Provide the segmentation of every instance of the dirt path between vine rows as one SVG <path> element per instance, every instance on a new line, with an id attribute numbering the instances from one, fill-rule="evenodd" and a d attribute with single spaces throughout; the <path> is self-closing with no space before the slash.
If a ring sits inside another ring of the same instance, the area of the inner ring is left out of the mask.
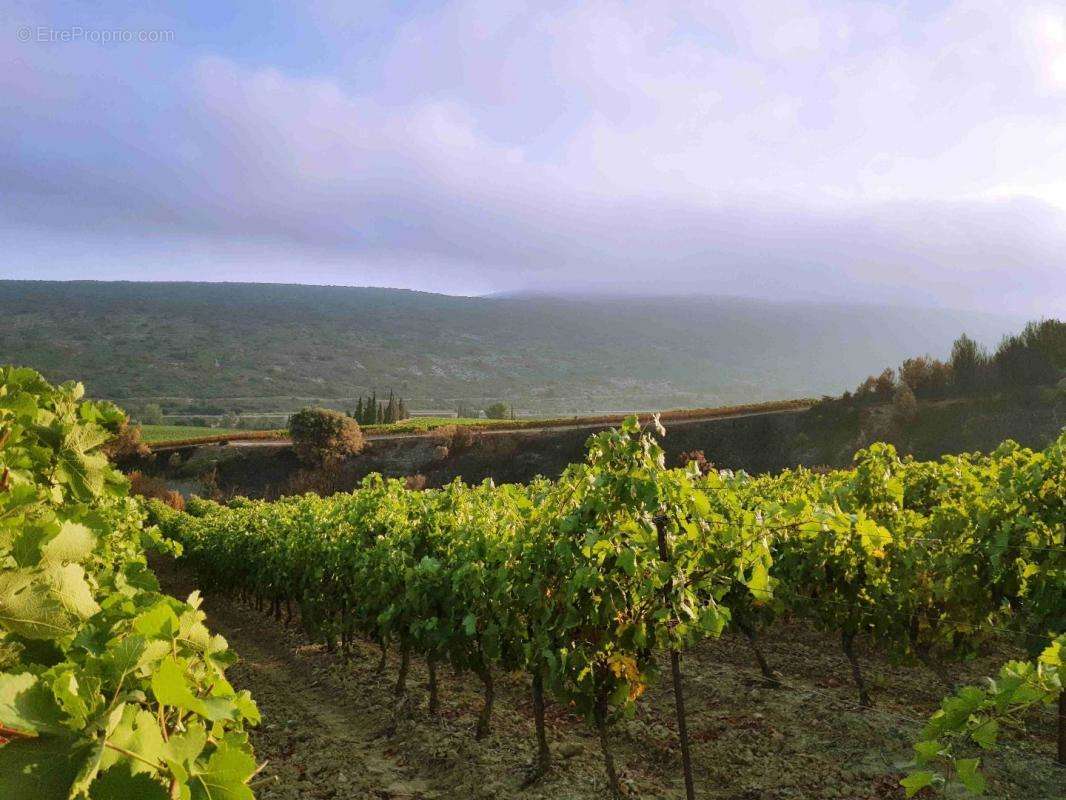
<path id="1" fill-rule="evenodd" d="M 399 660 L 391 653 L 383 673 L 377 672 L 380 651 L 369 643 L 357 642 L 350 660 L 308 641 L 301 632 L 249 607 L 208 594 L 204 606 L 211 629 L 225 636 L 241 660 L 227 674 L 236 687 L 251 691 L 263 714 L 263 724 L 250 733 L 257 757 L 269 762 L 261 775 L 271 781 L 256 790 L 258 800 L 334 799 L 339 800 L 597 800 L 606 796 L 601 753 L 592 729 L 558 703 L 548 706 L 549 739 L 555 761 L 551 774 L 530 786 L 524 786 L 534 742 L 528 684 L 524 675 L 497 675 L 492 734 L 478 742 L 472 734 L 482 699 L 478 680 L 440 669 L 440 713 L 430 717 L 426 711 L 425 665 L 412 659 L 407 708 L 396 717 L 392 692 Z M 788 688 L 768 689 L 756 672 L 746 643 L 731 636 L 702 643 L 685 654 L 685 691 L 698 797 L 707 800 L 902 800 L 899 764 L 911 758 L 911 745 L 924 720 L 938 704 L 943 691 L 925 670 L 895 666 L 868 652 L 860 652 L 877 708 L 869 712 L 857 708 L 847 669 L 835 640 L 801 625 L 781 625 L 762 641 L 767 657 L 785 678 Z M 652 681 L 634 718 L 614 725 L 612 740 L 627 795 L 644 800 L 684 797 L 670 681 L 661 677 Z M 1062 798 L 1063 769 L 1053 763 L 1051 721 L 1039 716 L 1030 721 L 1030 731 L 985 759 L 990 775 L 989 800 L 1048 800 Z M 184 598 L 196 587 L 191 577 L 171 562 L 153 563 L 165 591 Z M 954 676 L 969 681 L 993 671 L 1005 656 L 994 652 Z"/>
<path id="2" fill-rule="evenodd" d="M 269 760 L 262 774 L 274 782 L 265 784 L 256 794 L 261 798 L 438 798 L 418 768 L 391 749 L 381 734 L 385 720 L 380 720 L 333 681 L 327 665 L 314 658 L 315 646 L 303 646 L 283 627 L 253 611 L 207 597 L 204 606 L 211 630 L 223 634 L 241 659 L 227 674 L 236 686 L 251 690 L 264 716 L 263 724 L 253 735 L 257 758 Z M 165 590 L 183 598 L 194 588 L 183 573 L 172 566 L 155 567 Z"/>

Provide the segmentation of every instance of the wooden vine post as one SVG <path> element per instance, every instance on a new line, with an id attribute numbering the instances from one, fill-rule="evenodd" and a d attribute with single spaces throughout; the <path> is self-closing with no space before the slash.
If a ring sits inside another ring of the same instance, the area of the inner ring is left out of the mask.
<path id="1" fill-rule="evenodd" d="M 437 659 L 436 654 L 431 653 L 427 660 L 428 677 L 427 680 L 428 704 L 428 711 L 429 715 L 434 716 L 438 714 L 439 710 L 439 700 L 436 664 Z"/>
<path id="2" fill-rule="evenodd" d="M 1059 694 L 1058 703 L 1058 726 L 1057 759 L 1059 764 L 1066 765 L 1066 686 L 1065 684 Z"/>
<path id="3" fill-rule="evenodd" d="M 537 755 L 533 775 L 539 777 L 547 773 L 551 766 L 551 752 L 547 741 L 545 723 L 545 705 L 543 671 L 543 667 L 539 666 L 534 670 L 532 677 L 532 697 L 536 731 L 537 745 Z"/>
<path id="4" fill-rule="evenodd" d="M 773 688 L 781 687 L 780 681 L 773 672 L 760 646 L 754 626 L 742 617 L 736 616 L 736 625 L 741 631 L 747 640 L 762 674 L 768 687 Z"/>
<path id="5" fill-rule="evenodd" d="M 863 677 L 858 659 L 854 649 L 855 633 L 846 629 L 842 632 L 841 639 L 842 649 L 850 665 L 853 680 L 858 690 L 860 707 L 866 709 L 874 707 Z"/>
<path id="6" fill-rule="evenodd" d="M 695 800 L 695 791 L 683 693 L 680 652 L 675 648 L 671 648 L 670 653 L 672 680 L 674 693 L 686 795 L 687 800 Z M 665 528 L 665 521 L 660 519 L 656 523 L 660 559 L 670 564 L 671 556 Z M 674 585 L 672 575 L 664 590 L 667 602 L 672 602 Z"/>
<path id="7" fill-rule="evenodd" d="M 493 678 L 491 668 L 485 655 L 482 651 L 479 656 L 479 662 L 476 672 L 484 685 L 484 697 L 482 709 L 479 715 L 476 727 L 475 738 L 480 741 L 490 734 L 490 724 L 495 694 Z"/>

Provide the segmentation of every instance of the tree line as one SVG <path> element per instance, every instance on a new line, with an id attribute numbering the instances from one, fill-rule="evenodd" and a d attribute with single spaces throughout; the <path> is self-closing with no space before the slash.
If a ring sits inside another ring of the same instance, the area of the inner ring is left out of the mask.
<path id="1" fill-rule="evenodd" d="M 885 402 L 893 399 L 900 391 L 911 392 L 916 398 L 929 400 L 982 395 L 997 392 L 1017 392 L 1054 386 L 1066 377 L 1066 323 L 1054 318 L 1029 322 L 1021 332 L 1004 337 L 992 353 L 963 332 L 955 341 L 946 362 L 928 355 L 906 359 L 897 369 L 886 368 L 879 375 L 867 377 L 853 392 L 845 392 L 841 399 L 847 402 Z"/>
<path id="2" fill-rule="evenodd" d="M 378 400 L 376 390 L 365 398 L 359 396 L 356 408 L 348 414 L 361 425 L 390 424 L 410 418 L 410 414 L 402 397 L 397 397 L 391 389 L 386 400 Z"/>
<path id="3" fill-rule="evenodd" d="M 487 419 L 495 419 L 499 420 L 508 419 L 515 420 L 514 406 L 503 402 L 495 402 L 483 408 L 461 401 L 457 408 L 456 416 L 460 419 L 476 419 L 480 417 L 483 412 Z"/>

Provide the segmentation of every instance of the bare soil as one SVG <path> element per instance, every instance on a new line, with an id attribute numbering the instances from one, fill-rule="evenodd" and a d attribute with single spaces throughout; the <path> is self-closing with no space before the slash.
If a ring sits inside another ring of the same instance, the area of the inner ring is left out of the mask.
<path id="1" fill-rule="evenodd" d="M 212 629 L 224 635 L 242 659 L 229 673 L 234 685 L 251 691 L 263 713 L 263 724 L 251 734 L 258 758 L 270 761 L 260 775 L 269 781 L 256 790 L 260 800 L 319 798 L 394 800 L 421 798 L 582 800 L 607 796 L 601 753 L 592 728 L 556 703 L 547 712 L 554 767 L 550 774 L 526 786 L 535 745 L 528 681 L 522 674 L 496 676 L 496 702 L 491 735 L 477 742 L 473 734 L 481 700 L 479 680 L 439 668 L 440 712 L 427 715 L 426 668 L 418 658 L 412 661 L 407 703 L 397 711 L 392 692 L 398 665 L 397 653 L 389 653 L 384 673 L 377 672 L 380 650 L 368 643 L 357 642 L 351 660 L 311 642 L 296 628 L 224 598 L 208 596 L 205 605 Z M 896 800 L 904 797 L 898 782 L 916 732 L 944 693 L 940 684 L 923 668 L 897 667 L 871 653 L 859 651 L 876 707 L 860 710 L 843 655 L 835 639 L 800 625 L 780 626 L 765 637 L 763 648 L 786 686 L 766 688 L 744 640 L 730 636 L 703 644 L 685 655 L 683 668 L 698 797 L 720 800 Z M 641 798 L 683 798 L 684 793 L 668 669 L 642 699 L 636 718 L 616 724 L 611 736 L 628 795 Z M 1066 769 L 1054 764 L 1054 720 L 1049 709 L 1032 717 L 987 759 L 990 799 L 1059 800 L 1066 798 Z M 157 570 L 166 589 L 182 597 L 195 587 L 189 576 L 172 565 L 162 563 Z M 992 672 L 1005 655 L 997 652 L 953 672 L 956 680 L 972 680 Z"/>

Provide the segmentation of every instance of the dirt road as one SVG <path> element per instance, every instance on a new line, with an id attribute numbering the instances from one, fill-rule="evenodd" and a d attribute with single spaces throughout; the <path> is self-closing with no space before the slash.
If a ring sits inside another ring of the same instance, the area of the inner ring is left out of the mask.
<path id="1" fill-rule="evenodd" d="M 270 761 L 261 775 L 274 780 L 256 792 L 259 798 L 323 798 L 372 797 L 376 798 L 437 797 L 418 766 L 404 761 L 379 734 L 388 721 L 375 706 L 374 692 L 352 695 L 331 676 L 331 658 L 316 647 L 300 642 L 290 631 L 248 609 L 208 599 L 205 605 L 211 629 L 222 633 L 242 659 L 228 674 L 235 685 L 251 689 L 264 717 L 263 725 L 253 735 L 257 758 Z M 171 566 L 156 569 L 167 592 L 185 597 L 192 587 L 185 575 Z"/>

